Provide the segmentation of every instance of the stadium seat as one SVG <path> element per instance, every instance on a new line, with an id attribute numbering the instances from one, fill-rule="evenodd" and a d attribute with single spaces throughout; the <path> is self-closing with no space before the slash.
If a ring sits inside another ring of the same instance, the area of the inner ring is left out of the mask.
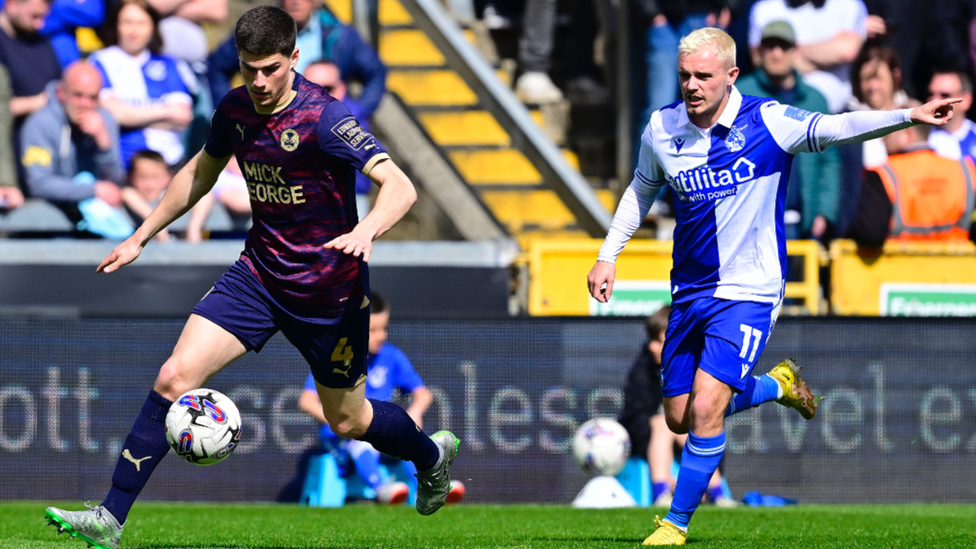
<path id="1" fill-rule="evenodd" d="M 341 470 L 334 456 L 330 454 L 319 454 L 310 457 L 299 503 L 315 507 L 342 507 L 347 499 L 374 499 L 376 495 L 375 491 L 364 483 L 355 473 L 347 474 L 344 478 L 341 474 Z M 410 495 L 405 504 L 413 505 L 416 501 L 416 479 L 406 472 L 402 462 L 380 464 L 380 473 L 385 481 L 391 478 L 407 483 L 411 490 Z"/>

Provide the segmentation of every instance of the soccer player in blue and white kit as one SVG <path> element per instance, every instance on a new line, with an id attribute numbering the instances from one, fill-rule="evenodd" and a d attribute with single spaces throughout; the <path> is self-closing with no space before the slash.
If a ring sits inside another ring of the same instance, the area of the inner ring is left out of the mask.
<path id="1" fill-rule="evenodd" d="M 688 524 L 725 450 L 724 416 L 773 400 L 797 409 L 808 420 L 816 413 L 816 400 L 803 383 L 793 361 L 784 361 L 765 376 L 750 376 L 775 323 L 783 297 L 786 263 L 783 215 L 787 181 L 793 155 L 800 152 L 820 153 L 826 146 L 875 138 L 916 123 L 943 125 L 952 117 L 952 105 L 960 99 L 938 99 L 912 110 L 858 112 L 832 116 L 812 113 L 763 98 L 743 96 L 733 87 L 737 74 L 734 40 L 718 28 L 699 29 L 681 40 L 678 53 L 679 78 L 683 100 L 654 112 L 642 137 L 637 170 L 618 207 L 595 265 L 588 276 L 588 291 L 601 303 L 611 298 L 615 274 L 614 261 L 646 215 L 658 192 L 667 184 L 675 194 L 676 220 L 671 277 L 672 301 L 662 365 L 664 408 L 670 430 L 688 435 L 671 510 L 643 545 L 685 545 Z"/>
<path id="2" fill-rule="evenodd" d="M 344 437 L 366 441 L 379 451 L 414 462 L 418 472 L 417 511 L 427 516 L 445 504 L 450 490 L 450 472 L 460 440 L 445 430 L 428 437 L 402 408 L 392 403 L 364 398 L 369 321 L 367 264 L 373 240 L 391 228 L 417 199 L 414 187 L 377 140 L 365 132 L 343 104 L 293 70 L 298 60 L 295 22 L 283 9 L 260 5 L 244 13 L 234 30 L 245 85 L 229 92 L 217 107 L 208 144 L 175 176 L 164 197 L 133 236 L 111 251 L 96 271 L 110 273 L 135 260 L 152 237 L 183 214 L 208 192 L 233 154 L 242 168 L 251 197 L 253 222 L 241 257 L 194 308 L 171 357 L 165 362 L 122 448 L 108 494 L 102 504 L 86 511 L 45 510 L 49 521 L 87 542 L 103 548 L 117 548 L 129 510 L 168 449 L 163 422 L 172 402 L 186 391 L 197 388 L 231 362 L 253 349 L 256 353 L 279 329 L 309 362 L 325 415 L 334 431 Z M 360 170 L 380 186 L 374 209 L 359 223 L 355 203 L 355 172 Z"/>

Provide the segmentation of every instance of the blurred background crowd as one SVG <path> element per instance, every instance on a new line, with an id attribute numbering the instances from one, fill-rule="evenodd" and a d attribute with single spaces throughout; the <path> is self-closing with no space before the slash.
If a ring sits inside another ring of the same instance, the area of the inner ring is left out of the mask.
<path id="1" fill-rule="evenodd" d="M 484 37 L 480 49 L 497 57 L 517 98 L 529 105 L 564 105 L 572 112 L 615 113 L 626 107 L 633 162 L 640 136 L 652 111 L 679 99 L 676 56 L 679 38 L 698 27 L 715 26 L 727 29 L 738 45 L 739 89 L 744 93 L 769 97 L 808 110 L 828 113 L 902 108 L 933 97 L 961 97 L 960 113 L 972 115 L 972 80 L 976 46 L 976 2 L 970 0 L 653 0 L 452 0 L 447 7 L 458 23 Z M 0 0 L 0 207 L 6 216 L 29 203 L 51 206 L 32 215 L 62 215 L 70 221 L 72 237 L 125 238 L 163 195 L 172 175 L 205 141 L 211 112 L 230 87 L 240 84 L 232 23 L 251 3 L 235 0 Z M 912 128 L 887 139 L 832 149 L 821 155 L 800 155 L 791 172 L 786 215 L 788 237 L 827 240 L 849 236 L 862 245 L 878 246 L 891 237 L 969 240 L 974 200 L 976 125 L 960 115 L 947 126 L 931 132 Z M 321 0 L 278 0 L 298 22 L 299 72 L 328 89 L 367 125 L 386 92 L 387 69 L 381 59 L 376 1 L 367 1 L 370 33 L 345 25 Z M 157 236 L 197 242 L 208 237 L 207 220 L 215 208 L 226 213 L 238 230 L 245 230 L 249 212 L 248 187 L 235 162 L 231 162 L 210 195 L 172 231 Z M 574 115 L 568 148 L 584 149 L 607 122 Z M 615 180 L 618 193 L 629 183 L 597 161 L 579 163 L 585 177 Z M 651 213 L 659 238 L 668 238 L 669 197 L 664 195 Z M 357 186 L 361 216 L 368 210 L 370 186 L 364 177 Z M 611 136 L 594 156 L 612 157 L 619 142 Z M 921 191 L 906 191 L 906 180 L 931 179 Z M 899 191 L 918 194 L 910 206 L 900 202 Z"/>

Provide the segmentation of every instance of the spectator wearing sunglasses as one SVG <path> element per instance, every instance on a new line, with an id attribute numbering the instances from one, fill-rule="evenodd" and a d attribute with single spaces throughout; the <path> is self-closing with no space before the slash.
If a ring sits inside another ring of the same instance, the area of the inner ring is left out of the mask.
<path id="1" fill-rule="evenodd" d="M 965 72 L 952 70 L 936 70 L 931 79 L 928 88 L 928 99 L 943 98 L 961 98 L 962 102 L 953 107 L 959 116 L 955 116 L 943 127 L 933 129 L 928 140 L 929 145 L 935 152 L 941 156 L 955 160 L 960 160 L 965 157 L 972 159 L 976 156 L 976 124 L 964 116 L 971 107 L 973 102 L 972 89 L 972 81 Z"/>

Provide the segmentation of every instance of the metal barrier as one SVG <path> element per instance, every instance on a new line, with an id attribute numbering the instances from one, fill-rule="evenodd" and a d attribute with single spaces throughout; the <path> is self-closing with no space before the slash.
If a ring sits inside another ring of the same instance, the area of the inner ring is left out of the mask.
<path id="1" fill-rule="evenodd" d="M 597 256 L 602 240 L 539 240 L 533 242 L 525 259 L 529 266 L 529 286 L 528 309 L 531 315 L 581 315 L 638 316 L 652 313 L 661 306 L 670 302 L 671 241 L 633 241 L 626 246 L 617 263 L 617 276 L 611 303 L 599 304 L 588 295 L 585 289 L 585 279 Z M 802 281 L 786 283 L 785 298 L 803 301 L 799 311 L 817 314 L 822 313 L 819 272 L 823 250 L 817 241 L 787 241 L 787 252 L 789 257 L 803 257 Z"/>
<path id="2" fill-rule="evenodd" d="M 955 243 L 886 243 L 883 250 L 859 248 L 852 240 L 839 240 L 832 243 L 830 250 L 831 280 L 831 307 L 833 313 L 842 315 L 923 316 L 976 316 L 976 246 L 969 242 Z"/>

